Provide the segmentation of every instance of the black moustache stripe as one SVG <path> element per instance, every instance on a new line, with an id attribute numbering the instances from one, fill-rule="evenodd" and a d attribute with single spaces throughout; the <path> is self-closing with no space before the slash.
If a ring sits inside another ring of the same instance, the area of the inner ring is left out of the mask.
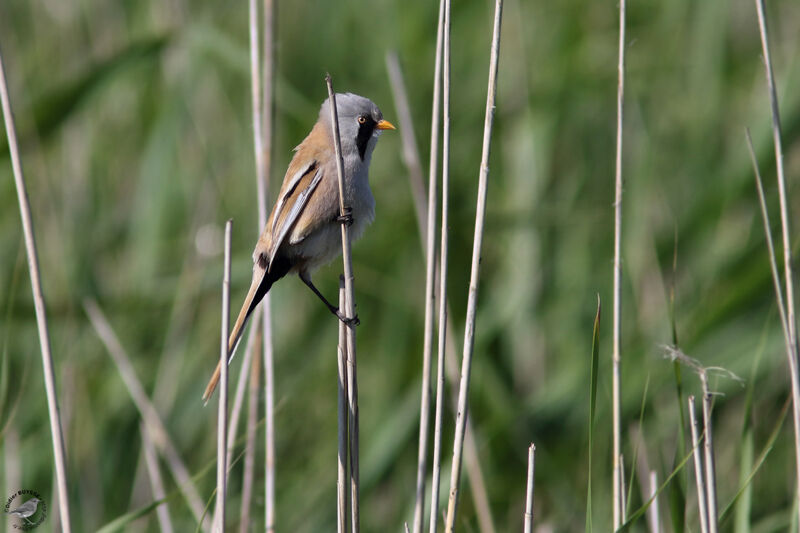
<path id="1" fill-rule="evenodd" d="M 372 117 L 367 117 L 364 123 L 359 125 L 359 129 L 356 140 L 356 143 L 361 159 L 363 162 L 368 143 L 373 133 L 376 123 Z"/>

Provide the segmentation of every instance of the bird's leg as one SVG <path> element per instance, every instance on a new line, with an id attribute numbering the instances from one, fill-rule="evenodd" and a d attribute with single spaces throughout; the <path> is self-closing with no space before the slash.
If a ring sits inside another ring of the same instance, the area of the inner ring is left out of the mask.
<path id="1" fill-rule="evenodd" d="M 360 321 L 357 315 L 351 318 L 347 317 L 335 306 L 330 303 L 315 286 L 308 275 L 300 274 L 300 278 L 328 308 L 330 312 L 337 316 L 340 321 L 349 326 L 356 326 L 360 324 Z"/>
<path id="2" fill-rule="evenodd" d="M 336 221 L 347 226 L 351 226 L 353 224 L 354 220 L 352 213 L 352 207 L 344 207 L 344 214 L 337 216 Z"/>

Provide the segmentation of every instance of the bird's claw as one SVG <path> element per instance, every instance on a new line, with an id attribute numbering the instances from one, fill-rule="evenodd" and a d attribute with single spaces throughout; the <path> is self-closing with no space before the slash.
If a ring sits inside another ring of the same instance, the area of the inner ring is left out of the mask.
<path id="1" fill-rule="evenodd" d="M 345 316 L 342 312 L 337 310 L 336 314 L 340 321 L 349 327 L 354 327 L 360 325 L 360 320 L 357 315 L 351 318 Z"/>
<path id="2" fill-rule="evenodd" d="M 344 213 L 336 218 L 337 222 L 338 222 L 347 226 L 351 226 L 353 224 L 354 220 L 352 213 L 352 207 L 344 207 Z"/>

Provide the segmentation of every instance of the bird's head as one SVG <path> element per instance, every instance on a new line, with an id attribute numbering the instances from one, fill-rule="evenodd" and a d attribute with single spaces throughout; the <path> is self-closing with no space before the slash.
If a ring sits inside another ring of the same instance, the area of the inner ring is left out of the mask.
<path id="1" fill-rule="evenodd" d="M 396 129 L 389 121 L 385 120 L 379 108 L 370 99 L 351 93 L 336 93 L 336 100 L 340 134 L 343 156 L 358 154 L 359 158 L 363 161 L 369 158 L 377 140 L 383 130 Z M 331 123 L 329 98 L 322 103 L 319 117 L 329 128 Z"/>

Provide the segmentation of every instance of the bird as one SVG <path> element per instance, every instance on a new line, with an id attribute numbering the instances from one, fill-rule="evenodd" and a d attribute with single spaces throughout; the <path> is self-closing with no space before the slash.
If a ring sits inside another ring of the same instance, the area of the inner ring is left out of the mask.
<path id="1" fill-rule="evenodd" d="M 349 224 L 351 241 L 358 239 L 374 218 L 375 202 L 368 182 L 368 173 L 373 151 L 381 132 L 397 128 L 384 118 L 378 106 L 368 98 L 351 93 L 336 93 L 335 99 L 338 118 L 344 174 L 344 195 L 345 215 L 340 214 L 338 177 L 329 98 L 322 103 L 317 121 L 305 139 L 296 147 L 273 208 L 253 252 L 253 274 L 250 286 L 228 340 L 228 365 L 232 359 L 248 319 L 274 283 L 288 274 L 296 273 L 333 314 L 348 325 L 358 324 L 358 317 L 347 317 L 326 299 L 313 283 L 311 277 L 313 271 L 337 257 L 342 251 L 341 224 Z M 207 403 L 218 383 L 221 367 L 219 362 L 203 394 L 203 400 Z"/>
<path id="2" fill-rule="evenodd" d="M 23 519 L 30 524 L 31 522 L 28 518 L 36 513 L 38 507 L 39 499 L 34 497 L 28 500 L 24 503 L 18 507 L 10 511 L 7 511 L 8 514 L 16 516 Z"/>

